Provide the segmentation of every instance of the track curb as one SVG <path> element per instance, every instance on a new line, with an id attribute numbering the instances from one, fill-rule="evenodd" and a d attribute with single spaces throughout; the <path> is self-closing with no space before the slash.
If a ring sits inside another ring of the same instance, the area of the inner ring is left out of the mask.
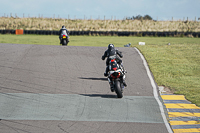
<path id="1" fill-rule="evenodd" d="M 189 133 L 196 132 L 194 133 L 200 132 L 200 108 L 190 102 L 191 101 L 186 100 L 184 95 L 165 94 L 162 94 L 161 92 L 161 97 L 163 100 L 165 106 L 166 106 L 168 113 L 169 118 L 169 122 L 174 133 L 191 132 Z"/>

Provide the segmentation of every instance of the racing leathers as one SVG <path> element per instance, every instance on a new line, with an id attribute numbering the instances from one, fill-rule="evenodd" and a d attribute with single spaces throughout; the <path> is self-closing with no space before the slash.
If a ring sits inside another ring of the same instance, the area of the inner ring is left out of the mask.
<path id="1" fill-rule="evenodd" d="M 69 36 L 68 38 L 69 32 L 64 26 L 60 29 L 59 34 L 60 43 L 61 45 L 61 40 L 63 35 L 67 35 L 67 42 L 69 42 Z"/>
<path id="2" fill-rule="evenodd" d="M 102 55 L 102 60 L 106 60 L 105 59 L 107 56 L 106 65 L 106 69 L 104 75 L 104 76 L 108 76 L 108 75 L 109 67 L 108 69 L 109 62 L 110 60 L 115 59 L 116 60 L 118 64 L 122 65 L 122 60 L 116 55 L 119 55 L 122 59 L 123 56 L 121 52 L 117 50 L 116 51 L 113 47 L 113 49 L 109 50 L 111 49 L 106 50 L 103 56 Z"/>
<path id="3" fill-rule="evenodd" d="M 121 52 L 114 48 L 114 44 L 113 46 L 109 47 L 111 46 L 108 46 L 108 50 L 105 51 L 103 57 L 102 55 L 102 60 L 106 60 L 105 59 L 107 56 L 106 65 L 106 69 L 104 73 L 104 76 L 108 76 L 109 68 L 109 62 L 113 59 L 115 59 L 119 65 L 119 66 L 122 70 L 122 71 L 124 75 L 126 71 L 125 70 L 123 66 L 122 61 L 123 60 L 119 59 L 123 57 L 122 52 Z M 127 84 L 125 82 L 124 78 L 123 80 L 124 85 L 126 88 Z"/>

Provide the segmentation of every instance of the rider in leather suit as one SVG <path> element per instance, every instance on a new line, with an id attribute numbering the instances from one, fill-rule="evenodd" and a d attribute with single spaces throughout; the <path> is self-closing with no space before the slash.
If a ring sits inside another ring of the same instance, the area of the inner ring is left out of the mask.
<path id="1" fill-rule="evenodd" d="M 104 76 L 108 76 L 109 66 L 108 68 L 109 62 L 111 59 L 115 59 L 117 62 L 122 68 L 123 71 L 124 69 L 124 74 L 126 72 L 123 67 L 122 62 L 122 61 L 123 60 L 119 59 L 123 57 L 122 52 L 121 52 L 116 49 L 115 49 L 113 44 L 109 44 L 108 47 L 108 49 L 107 49 L 102 57 L 102 61 L 103 59 L 104 61 L 107 56 L 106 67 L 107 65 L 105 72 L 104 71 Z M 123 78 L 123 83 L 125 87 L 128 85 L 126 84 L 124 79 Z M 117 56 L 118 54 L 119 56 L 120 57 Z"/>
<path id="2" fill-rule="evenodd" d="M 64 25 L 63 25 L 59 32 L 60 45 L 61 43 L 61 39 L 63 34 L 65 34 L 69 35 L 69 31 L 66 29 Z M 69 43 L 69 39 L 67 35 L 67 40 Z"/>

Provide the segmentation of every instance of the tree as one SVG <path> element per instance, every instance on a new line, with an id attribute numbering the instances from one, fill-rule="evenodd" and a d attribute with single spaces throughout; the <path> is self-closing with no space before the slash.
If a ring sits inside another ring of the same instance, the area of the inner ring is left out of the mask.
<path id="1" fill-rule="evenodd" d="M 135 19 L 140 20 L 142 20 L 143 17 L 140 15 L 139 15 L 135 17 Z"/>
<path id="2" fill-rule="evenodd" d="M 152 20 L 152 17 L 148 15 L 146 15 L 142 18 L 145 20 Z"/>
<path id="3" fill-rule="evenodd" d="M 144 15 L 144 17 L 140 15 L 135 16 L 137 17 L 132 16 L 134 17 L 128 17 L 125 19 L 130 20 L 143 20 L 141 19 L 146 20 L 152 20 L 152 17 L 148 15 Z"/>

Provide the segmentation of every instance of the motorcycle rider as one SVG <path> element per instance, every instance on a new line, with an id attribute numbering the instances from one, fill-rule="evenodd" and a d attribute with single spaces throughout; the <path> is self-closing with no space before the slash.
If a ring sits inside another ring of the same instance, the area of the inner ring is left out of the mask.
<path id="1" fill-rule="evenodd" d="M 60 42 L 61 45 L 61 40 L 63 35 L 68 35 L 69 35 L 69 31 L 66 29 L 64 25 L 63 25 L 59 32 L 59 36 Z M 69 37 L 67 36 L 67 42 L 69 42 Z"/>
<path id="2" fill-rule="evenodd" d="M 103 57 L 102 55 L 102 60 L 106 60 L 105 59 L 107 56 L 106 65 L 106 69 L 104 73 L 104 76 L 108 76 L 109 66 L 109 61 L 111 61 L 111 59 L 115 59 L 121 68 L 123 73 L 123 75 L 124 75 L 126 71 L 125 70 L 123 67 L 122 61 L 123 60 L 119 59 L 123 57 L 122 52 L 121 52 L 116 49 L 115 49 L 113 44 L 109 44 L 108 47 L 109 48 L 105 51 Z M 123 83 L 125 87 L 128 85 L 126 84 L 124 79 L 123 78 Z M 119 57 L 117 56 L 118 54 L 119 56 Z"/>

